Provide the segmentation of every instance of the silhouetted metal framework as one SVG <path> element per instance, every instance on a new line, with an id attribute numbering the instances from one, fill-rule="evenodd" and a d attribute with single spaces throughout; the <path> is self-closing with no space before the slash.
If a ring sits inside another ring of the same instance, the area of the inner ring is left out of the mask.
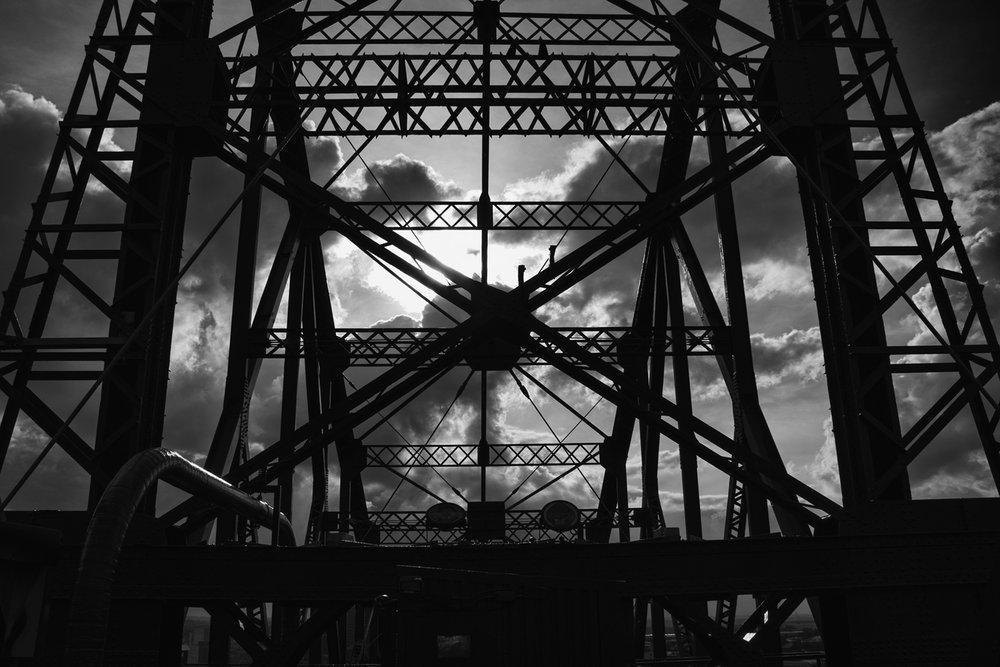
<path id="1" fill-rule="evenodd" d="M 243 192 L 216 226 L 239 225 L 225 394 L 203 466 L 249 493 L 274 494 L 278 508 L 291 516 L 294 470 L 308 464 L 313 474 L 306 543 L 351 533 L 366 543 L 464 543 L 467 569 L 492 568 L 487 545 L 468 545 L 466 532 L 427 527 L 420 507 L 374 512 L 366 495 L 366 476 L 379 467 L 441 499 L 409 477 L 415 467 L 479 469 L 484 502 L 488 470 L 497 466 L 564 466 L 555 482 L 587 465 L 604 469 L 595 509 L 585 510 L 581 538 L 668 547 L 658 484 L 663 439 L 679 446 L 686 537 L 702 537 L 698 466 L 713 466 L 730 478 L 724 537 L 735 542 L 779 530 L 747 562 L 803 557 L 811 538 L 835 551 L 837 534 L 881 535 L 919 529 L 884 508 L 916 513 L 906 468 L 958 424 L 970 424 L 996 481 L 998 474 L 998 342 L 924 133 L 875 0 L 760 0 L 757 13 L 771 17 L 768 31 L 738 18 L 719 0 L 638 3 L 610 0 L 600 12 L 520 11 L 482 0 L 461 11 L 378 1 L 250 0 L 245 19 L 223 27 L 212 23 L 212 0 L 104 0 L 1 313 L 0 387 L 8 398 L 0 432 L 3 456 L 23 414 L 57 445 L 90 475 L 92 508 L 109 480 L 130 457 L 161 442 L 177 284 L 191 260 L 181 252 L 193 160 L 212 157 L 244 175 Z M 733 183 L 775 156 L 789 160 L 796 172 L 823 350 L 843 500 L 831 498 L 788 473 L 760 404 L 751 345 Z M 642 657 L 648 617 L 653 631 L 650 657 L 665 658 L 665 613 L 673 618 L 679 653 L 710 654 L 726 664 L 759 663 L 780 649 L 776 628 L 809 596 L 833 660 L 871 656 L 877 634 L 860 611 L 911 598 L 833 592 L 827 579 L 776 585 L 773 576 L 725 589 L 631 584 L 635 657 Z M 616 148 L 628 137 L 660 137 L 663 145 L 657 180 L 638 201 L 493 201 L 489 190 L 490 146 L 509 136 L 592 137 L 604 145 L 618 168 L 632 173 Z M 245 597 L 220 561 L 205 557 L 226 592 L 185 600 L 212 613 L 211 661 L 223 665 L 233 639 L 261 665 L 292 660 L 332 627 L 341 629 L 327 655 L 346 660 L 349 596 Z M 346 201 L 328 187 L 378 138 L 481 137 L 483 196 L 477 201 Z M 428 295 L 454 323 L 444 328 L 343 328 L 335 320 L 323 241 L 335 236 Z M 629 327 L 550 327 L 535 312 L 631 252 L 641 253 L 633 318 Z M 450 372 L 462 378 L 458 393 L 480 391 L 481 440 L 472 443 L 424 444 L 390 438 L 393 415 Z M 493 443 L 486 430 L 490 375 L 511 376 L 524 396 L 547 397 L 587 426 L 589 435 L 540 443 Z M 486 282 L 492 233 L 570 231 L 582 240 L 512 288 Z M 192 497 L 157 519 L 194 544 L 214 533 L 217 544 L 257 542 L 253 530 Z M 264 361 L 283 363 L 280 435 L 258 451 L 250 451 L 247 432 L 254 388 Z M 724 433 L 695 414 L 691 362 L 697 356 L 714 358 L 732 403 L 734 430 Z M 482 271 L 466 276 L 425 250 L 418 235 L 432 229 L 480 234 Z M 79 381 L 96 393 L 97 431 L 89 438 L 45 401 L 45 383 Z M 714 206 L 725 299 L 719 301 L 684 218 L 701 203 Z M 616 409 L 606 433 L 533 366 L 547 366 Z M 309 171 L 308 138 L 342 138 L 343 164 L 328 182 Z M 505 510 L 507 540 L 553 539 L 532 511 L 509 498 Z M 918 373 L 943 392 L 901 419 L 900 378 Z M 52 312 L 66 296 L 86 305 L 99 326 L 52 332 Z M 121 202 L 113 219 L 82 221 L 89 188 L 101 188 Z M 277 229 L 281 240 L 256 298 L 259 238 Z M 594 574 L 584 550 L 563 552 L 568 575 Z M 287 203 L 281 222 L 260 215 L 265 190 Z M 920 340 L 886 328 L 903 312 L 922 326 Z M 758 610 L 737 628 L 736 599 L 753 593 Z M 939 590 L 934 603 L 981 609 L 979 594 L 951 599 Z M 889 197 L 906 216 L 880 220 L 875 197 Z M 326 471 L 332 463 L 339 496 L 330 512 Z M 354 614 L 363 625 L 371 591 L 366 587 Z M 707 161 L 691 160 L 695 142 L 705 142 Z M 629 507 L 629 486 L 641 490 L 641 507 Z M 637 429 L 638 466 L 626 467 Z M 693 322 L 684 299 L 693 299 L 701 318 Z M 278 600 L 269 624 L 262 604 Z M 101 141 L 112 129 L 119 151 Z M 864 543 L 868 560 L 883 543 Z M 363 559 L 350 562 L 369 581 Z M 152 492 L 143 511 L 155 515 Z M 712 575 L 695 566 L 698 582 Z"/>

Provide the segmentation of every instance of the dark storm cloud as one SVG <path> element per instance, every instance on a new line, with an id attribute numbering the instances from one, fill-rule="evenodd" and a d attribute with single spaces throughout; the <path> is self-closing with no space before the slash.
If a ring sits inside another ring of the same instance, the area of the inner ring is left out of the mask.
<path id="1" fill-rule="evenodd" d="M 771 158 L 735 182 L 732 191 L 737 204 L 737 222 L 744 262 L 751 262 L 766 258 L 795 256 L 799 251 L 802 221 L 794 170 L 785 158 Z M 640 201 L 646 196 L 631 175 L 614 162 L 612 156 L 596 142 L 586 142 L 572 150 L 562 171 L 511 184 L 507 189 L 513 196 L 526 195 L 530 198 L 575 201 Z M 718 248 L 714 209 L 711 199 L 682 216 L 685 226 L 707 271 L 718 266 Z M 655 187 L 660 167 L 662 140 L 655 138 L 635 138 L 623 150 L 620 143 L 612 146 L 635 175 L 651 190 Z M 687 174 L 692 175 L 708 165 L 704 139 L 696 138 Z M 570 247 L 588 237 L 581 233 L 570 233 L 565 244 Z M 524 238 L 508 234 L 497 239 L 511 242 Z"/>
<path id="2" fill-rule="evenodd" d="M 625 254 L 621 259 L 597 271 L 589 277 L 580 281 L 572 288 L 561 293 L 538 312 L 540 318 L 554 325 L 613 326 L 628 326 L 632 323 L 638 279 L 637 266 L 641 265 L 643 250 L 635 249 Z"/>
<path id="3" fill-rule="evenodd" d="M 608 168 L 613 159 L 609 153 L 595 144 L 595 155 L 569 180 L 565 188 L 567 201 L 633 200 L 642 198 L 643 190 L 628 173 L 617 165 Z M 635 175 L 648 189 L 655 185 L 659 169 L 662 142 L 657 139 L 642 137 L 631 140 L 624 148 L 619 144 L 611 147 L 620 151 L 620 158 L 627 163 Z"/>
<path id="4" fill-rule="evenodd" d="M 799 393 L 798 398 L 802 398 L 802 392 L 818 388 L 824 380 L 822 350 L 819 331 L 816 327 L 806 330 L 793 329 L 777 335 L 757 333 L 751 334 L 751 350 L 758 388 L 769 393 L 766 399 L 762 394 L 762 400 L 782 400 Z M 717 362 L 711 358 L 693 358 L 690 365 L 690 374 L 694 395 L 698 400 L 729 402 L 729 395 Z"/>
<path id="5" fill-rule="evenodd" d="M 339 142 L 337 137 L 310 137 L 307 141 L 307 146 L 311 175 L 318 182 L 324 182 L 340 164 L 343 157 Z"/>
<path id="6" fill-rule="evenodd" d="M 432 167 L 421 161 L 399 153 L 393 159 L 376 161 L 369 164 L 370 169 L 360 169 L 356 171 L 348 184 L 333 188 L 336 193 L 348 199 L 361 201 L 440 201 L 457 198 L 465 192 L 454 183 L 444 180 Z"/>
<path id="7" fill-rule="evenodd" d="M 413 441 L 422 442 L 427 439 L 451 403 L 455 401 L 449 416 L 450 421 L 442 426 L 450 426 L 452 433 L 464 442 L 478 442 L 480 425 L 479 416 L 473 417 L 473 413 L 477 414 L 480 398 L 480 379 L 478 373 L 474 373 L 459 396 L 459 391 L 470 375 L 469 369 L 463 365 L 446 375 L 419 395 L 405 408 L 400 412 L 396 425 Z M 499 405 L 495 404 L 498 388 L 507 382 L 505 372 L 488 373 L 487 386 L 490 402 L 488 407 L 491 418 L 487 425 L 487 437 L 496 440 L 502 437 L 502 425 L 499 420 L 502 413 Z M 448 328 L 454 324 L 442 311 L 450 314 L 458 320 L 462 319 L 459 312 L 440 297 L 436 298 L 423 309 L 420 326 Z"/>
<path id="8" fill-rule="evenodd" d="M 768 336 L 761 334 L 751 334 L 751 343 L 755 369 L 759 376 L 784 376 L 794 372 L 798 373 L 800 381 L 804 379 L 817 379 L 822 373 L 821 360 L 818 356 L 822 350 L 819 329 L 813 328 L 806 331 L 794 330 L 778 336 Z"/>

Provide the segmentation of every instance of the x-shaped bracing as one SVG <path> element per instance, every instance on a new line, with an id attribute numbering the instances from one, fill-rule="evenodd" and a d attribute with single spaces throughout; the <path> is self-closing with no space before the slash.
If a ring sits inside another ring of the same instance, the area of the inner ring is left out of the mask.
<path id="1" fill-rule="evenodd" d="M 265 485 L 344 432 L 417 389 L 428 378 L 441 373 L 470 350 L 494 334 L 498 320 L 509 326 L 519 345 L 536 348 L 537 354 L 623 409 L 630 410 L 683 447 L 693 447 L 700 458 L 729 474 L 763 487 L 763 493 L 777 503 L 800 514 L 806 523 L 814 524 L 819 517 L 798 504 L 797 496 L 828 513 L 840 514 L 842 507 L 787 474 L 780 464 L 733 446 L 733 440 L 663 397 L 637 386 L 614 366 L 598 359 L 549 328 L 531 313 L 673 223 L 679 224 L 680 216 L 713 195 L 721 183 L 730 183 L 772 155 L 763 136 L 751 136 L 728 152 L 723 161 L 715 161 L 674 186 L 653 194 L 639 209 L 549 265 L 509 292 L 485 285 L 443 263 L 420 246 L 378 222 L 355 205 L 340 198 L 278 160 L 268 159 L 260 183 L 306 212 L 311 223 L 322 225 L 340 234 L 366 254 L 395 269 L 467 315 L 467 319 L 403 363 L 381 375 L 228 474 L 228 479 L 249 489 Z M 239 134 L 204 118 L 198 120 L 199 128 L 224 142 L 219 159 L 248 174 L 258 168 L 245 157 L 254 154 L 253 147 Z M 101 55 L 96 57 L 115 76 L 141 94 L 144 105 L 159 106 L 164 113 L 171 113 L 169 102 L 150 97 L 140 80 Z M 657 409 L 664 417 L 650 415 L 625 393 Z M 613 387 L 605 384 L 580 367 L 589 368 L 615 383 Z M 188 508 L 179 507 L 168 515 L 179 519 Z M 699 437 L 727 453 L 726 457 L 699 441 Z M 550 346 L 531 343 L 530 331 Z M 439 281 L 428 273 L 429 267 L 450 282 Z"/>
<path id="2" fill-rule="evenodd" d="M 372 414 L 401 399 L 429 377 L 443 370 L 495 331 L 498 317 L 522 334 L 532 331 L 555 348 L 537 345 L 536 353 L 623 408 L 642 412 L 620 389 L 627 387 L 660 410 L 665 418 L 686 425 L 683 430 L 658 417 L 655 427 L 683 447 L 693 447 L 704 461 L 753 485 L 765 479 L 763 493 L 784 507 L 796 507 L 808 524 L 814 524 L 819 517 L 798 505 L 796 495 L 830 514 L 842 513 L 840 506 L 794 478 L 772 462 L 733 447 L 732 440 L 695 416 L 683 413 L 675 404 L 661 396 L 651 396 L 612 365 L 597 359 L 541 322 L 531 312 L 663 229 L 664 220 L 673 220 L 714 194 L 716 183 L 730 181 L 756 166 L 770 155 L 760 138 L 750 138 L 728 153 L 726 162 L 709 165 L 679 185 L 654 195 L 645 205 L 613 227 L 602 232 L 509 292 L 486 286 L 441 262 L 421 247 L 368 216 L 357 207 L 271 159 L 261 183 L 306 210 L 314 221 L 336 231 L 363 251 L 400 271 L 468 315 L 467 319 L 425 349 L 357 391 L 234 470 L 227 477 L 251 490 L 267 484 L 289 467 L 294 467 L 319 447 L 326 446 L 337 434 L 360 424 Z M 206 121 L 204 129 L 227 140 L 230 146 L 245 155 L 250 151 L 241 139 Z M 239 170 L 253 167 L 238 152 L 223 150 L 219 157 Z M 609 387 L 575 365 L 584 364 L 614 382 L 619 388 Z M 421 264 L 442 273 L 452 284 L 441 283 L 421 268 Z M 697 435 L 729 454 L 724 457 L 700 442 Z M 530 346 L 528 335 L 521 335 L 517 342 Z M 519 303 L 528 304 L 523 308 L 510 308 Z M 324 438 L 314 437 L 325 430 Z"/>

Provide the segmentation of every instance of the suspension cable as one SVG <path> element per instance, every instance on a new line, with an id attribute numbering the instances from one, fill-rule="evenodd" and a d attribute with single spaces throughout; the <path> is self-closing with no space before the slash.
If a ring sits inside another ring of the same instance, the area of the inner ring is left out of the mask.
<path id="1" fill-rule="evenodd" d="M 425 441 L 424 448 L 428 446 L 431 440 L 449 413 L 464 391 L 474 373 L 471 369 L 468 375 L 459 387 L 454 397 Z M 469 503 L 466 497 L 457 489 L 439 472 L 435 466 L 429 466 L 464 502 Z M 401 479 L 383 506 L 382 511 L 385 511 L 391 501 L 400 487 L 402 480 Z M 411 464 L 404 473 L 404 477 L 408 476 L 415 464 Z"/>
<path id="2" fill-rule="evenodd" d="M 360 437 L 362 440 L 383 424 L 387 425 L 391 430 L 399 436 L 408 447 L 412 448 L 416 448 L 403 433 L 392 424 L 391 417 L 400 409 L 405 406 L 405 402 L 395 409 L 387 416 L 381 410 L 375 412 L 381 420 Z M 401 481 L 406 481 L 416 486 L 438 500 L 445 502 L 442 498 L 411 479 L 403 475 L 391 467 L 384 468 L 400 477 Z M 442 377 L 447 372 L 447 368 L 430 379 L 414 392 L 414 395 L 425 390 L 432 384 Z M 350 386 L 353 390 L 357 391 L 357 387 L 345 374 L 344 379 Z M 452 487 L 456 495 L 462 496 Z M 444 478 L 445 483 L 451 487 L 447 480 Z M 440 477 L 440 472 L 435 471 Z"/>
<path id="3" fill-rule="evenodd" d="M 532 398 L 527 390 L 511 370 L 511 375 L 521 391 L 529 401 L 536 412 L 548 428 L 551 434 L 561 445 L 578 426 L 582 423 L 582 419 L 577 421 L 576 425 L 561 439 L 557 435 L 550 424 Z M 600 506 L 604 507 L 604 503 L 601 500 L 600 495 L 594 488 L 582 470 L 583 461 L 573 466 L 573 469 L 578 471 L 598 501 Z M 522 480 L 515 491 L 508 495 L 504 502 L 510 499 L 513 495 L 541 466 L 539 463 L 532 472 Z M 597 407 L 596 402 L 592 409 Z"/>
<path id="4" fill-rule="evenodd" d="M 526 396 L 529 402 L 539 415 L 557 441 L 558 445 L 562 445 L 569 436 L 583 423 L 593 410 L 597 408 L 603 400 L 603 396 L 599 397 L 598 399 L 584 415 L 580 417 L 574 426 L 560 439 L 553 430 L 531 397 L 527 390 L 512 371 L 509 372 L 514 379 L 521 392 Z M 511 492 L 504 498 L 504 503 L 511 499 L 536 472 L 543 466 L 540 462 L 529 474 L 525 476 Z M 511 509 L 526 500 L 526 497 L 508 509 Z M 578 463 L 571 469 L 578 469 L 583 463 Z M 556 478 L 553 482 L 561 478 L 561 476 Z M 540 488 L 546 488 L 546 485 Z"/>

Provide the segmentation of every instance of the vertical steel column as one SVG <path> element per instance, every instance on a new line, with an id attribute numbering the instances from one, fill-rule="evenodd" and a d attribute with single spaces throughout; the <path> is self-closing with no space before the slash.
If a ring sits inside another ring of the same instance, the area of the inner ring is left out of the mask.
<path id="1" fill-rule="evenodd" d="M 253 305 L 262 193 L 262 187 L 253 180 L 253 172 L 244 175 L 244 194 L 240 209 L 240 222 L 233 289 L 230 341 L 222 410 L 205 463 L 207 469 L 220 475 L 239 461 L 241 453 L 236 450 L 242 420 L 249 420 L 248 409 L 260 364 L 260 359 L 253 359 L 251 331 L 254 322 Z M 230 643 L 235 621 L 227 614 L 214 614 L 210 621 L 208 662 L 214 665 L 227 665 L 230 660 Z M 260 105 L 250 110 L 250 144 L 253 150 L 247 157 L 251 164 L 258 165 L 264 161 L 268 112 L 268 106 Z M 259 91 L 270 91 L 274 86 L 274 64 L 272 60 L 259 65 L 255 74 L 255 85 Z M 277 312 L 280 295 L 269 295 L 266 289 L 259 307 L 267 312 L 268 325 L 272 324 Z M 266 633 L 268 629 L 266 610 L 261 602 L 247 607 L 248 616 L 260 622 L 260 628 Z M 232 522 L 219 520 L 216 527 L 216 543 L 243 535 L 232 535 Z M 275 258 L 271 271 L 279 271 L 283 258 L 280 253 Z M 282 272 L 282 288 L 287 282 L 288 270 Z M 259 92 L 263 99 L 271 100 L 271 92 Z M 256 530 L 248 526 L 236 526 L 242 530 Z M 207 537 L 208 525 L 201 535 Z M 283 495 L 290 500 L 291 493 Z"/>
<path id="2" fill-rule="evenodd" d="M 653 301 L 653 311 L 651 316 L 650 329 L 652 342 L 649 354 L 649 389 L 656 395 L 663 395 L 666 355 L 665 342 L 668 331 L 668 313 L 669 303 L 664 303 L 666 288 L 663 261 L 665 250 L 663 237 L 658 236 L 652 241 L 656 244 L 655 275 L 655 287 L 657 294 Z M 659 457 L 660 433 L 650 421 L 640 424 L 640 443 L 643 455 L 643 493 L 644 505 L 649 515 L 651 530 L 664 528 L 665 522 L 659 492 Z M 676 331 L 670 331 L 671 337 L 675 342 L 672 353 L 677 354 L 676 341 L 685 339 L 685 332 L 681 330 L 679 339 Z M 654 420 L 661 417 L 660 411 L 652 406 L 646 406 Z"/>
<path id="3" fill-rule="evenodd" d="M 674 342 L 674 348 L 672 356 L 676 405 L 687 413 L 693 413 L 689 361 L 685 347 L 684 319 L 680 265 L 671 247 L 668 251 L 662 253 L 662 271 L 665 276 L 667 306 L 670 318 L 671 336 Z M 699 483 L 697 466 L 698 462 L 696 454 L 689 449 L 681 447 L 679 451 L 679 461 L 681 474 L 685 529 L 688 538 L 701 538 L 703 534 L 701 514 Z"/>
<path id="4" fill-rule="evenodd" d="M 262 190 L 249 173 L 244 176 L 244 193 L 240 210 L 240 221 L 233 288 L 233 297 L 226 379 L 224 389 L 222 412 L 204 465 L 209 471 L 222 475 L 229 467 L 243 463 L 248 457 L 246 437 L 249 426 L 249 408 L 256 372 L 250 359 L 250 330 L 252 315 Z M 227 665 L 230 660 L 230 640 L 236 623 L 229 614 L 213 614 L 210 620 L 209 631 L 208 664 Z M 216 522 L 216 544 L 234 540 L 243 543 L 256 543 L 256 527 L 243 518 L 227 513 Z M 256 107 L 250 113 L 250 141 L 253 151 L 247 158 L 259 165 L 264 159 L 267 112 L 266 107 Z M 261 602 L 246 607 L 247 614 L 266 635 L 268 627 L 266 609 Z M 261 67 L 255 75 L 256 85 L 263 86 L 268 75 Z M 208 526 L 200 537 L 207 540 Z"/>
<path id="5" fill-rule="evenodd" d="M 303 246 L 299 246 L 299 251 L 293 263 L 288 292 L 286 352 L 283 361 L 283 366 L 280 420 L 280 437 L 285 438 L 296 428 L 299 378 L 303 343 L 302 326 L 303 297 L 306 257 Z M 293 471 L 290 469 L 283 472 L 277 481 L 282 490 L 280 511 L 289 516 L 285 508 L 290 509 Z"/>
<path id="6" fill-rule="evenodd" d="M 318 343 L 318 359 L 319 403 L 323 411 L 346 398 L 347 390 L 344 374 L 349 362 L 346 349 L 341 345 L 337 336 L 325 270 L 324 257 L 318 227 L 308 226 L 309 236 L 306 243 L 311 256 L 311 274 Z M 334 440 L 341 468 L 340 493 L 341 522 L 346 521 L 354 528 L 356 538 L 364 540 L 374 540 L 373 527 L 370 523 L 365 493 L 361 475 L 365 465 L 365 455 L 362 442 L 355 437 L 353 429 L 349 429 Z M 314 490 L 326 493 L 326 480 L 322 481 L 322 489 L 315 483 L 315 476 L 326 472 L 326 463 L 314 455 L 313 460 Z M 325 456 L 326 447 L 319 451 Z M 325 432 L 321 438 L 330 438 Z"/>
<path id="7" fill-rule="evenodd" d="M 727 296 L 733 309 L 729 312 L 730 322 L 735 322 L 737 329 L 745 332 L 742 338 L 743 343 L 735 345 L 731 353 L 716 355 L 725 383 L 741 416 L 736 426 L 737 443 L 744 443 L 754 454 L 783 467 L 781 457 L 759 404 L 751 354 L 742 279 L 731 187 L 727 177 L 717 177 L 715 203 L 717 216 L 726 232 L 727 243 L 723 247 L 722 263 L 728 267 L 725 278 L 728 282 Z M 693 292 L 705 324 L 719 331 L 724 331 L 728 326 L 692 244 L 682 224 L 675 224 L 670 227 L 670 237 L 676 251 L 685 264 Z M 811 535 L 809 527 L 795 515 L 776 504 L 773 509 L 784 534 L 791 535 Z M 723 140 L 710 146 L 709 155 L 713 162 L 725 163 L 727 155 Z M 705 50 L 711 43 L 711 30 L 688 31 L 691 38 Z M 767 508 L 762 499 L 756 502 L 757 525 L 765 531 Z M 704 121 L 717 131 L 722 123 L 720 113 L 707 113 Z M 781 495 L 787 495 L 780 485 L 765 477 L 761 481 Z M 703 98 L 706 105 L 717 106 L 719 98 L 710 90 Z M 743 379 L 738 388 L 735 382 L 737 358 Z M 744 506 L 750 501 L 748 497 L 743 499 Z"/>
<path id="8" fill-rule="evenodd" d="M 253 315 L 253 296 L 255 281 L 262 187 L 254 181 L 251 173 L 244 175 L 244 194 L 240 207 L 240 223 L 234 272 L 230 340 L 221 416 L 205 464 L 206 469 L 217 474 L 223 474 L 231 464 L 235 442 L 247 391 L 252 392 L 256 373 L 251 361 L 250 332 Z M 264 161 L 265 135 L 268 114 L 266 106 L 258 106 L 252 109 L 250 119 L 250 144 L 254 152 L 247 156 L 251 164 L 258 165 Z M 255 74 L 255 87 L 266 87 L 269 74 L 262 65 Z"/>
<path id="9" fill-rule="evenodd" d="M 682 48 L 679 69 L 676 75 L 677 95 L 686 103 L 671 110 L 670 119 L 671 132 L 665 141 L 656 190 L 662 191 L 686 179 L 699 110 L 707 94 L 702 88 L 705 82 L 701 64 L 690 50 Z M 660 265 L 664 289 L 663 306 L 668 314 L 674 345 L 672 361 L 674 375 L 675 403 L 689 415 L 693 412 L 689 366 L 686 349 L 680 265 L 672 247 L 668 244 L 663 250 Z M 684 447 L 679 451 L 683 494 L 685 528 L 687 536 L 702 537 L 702 527 L 696 455 Z M 692 7 L 679 12 L 677 17 L 695 41 L 701 45 L 710 44 L 715 27 L 715 20 Z M 676 219 L 670 227 L 681 227 L 681 222 Z M 668 228 L 666 238 L 670 240 L 671 232 Z"/>
<path id="10" fill-rule="evenodd" d="M 951 238 L 957 237 L 954 250 L 960 269 L 950 277 L 961 275 L 964 285 L 958 289 L 957 299 L 962 300 L 964 286 L 972 312 L 964 325 L 960 325 L 952 294 L 946 286 L 943 272 L 929 269 L 926 274 L 948 342 L 960 355 L 961 362 L 971 368 L 979 364 L 964 348 L 975 320 L 979 320 L 985 342 L 994 352 L 990 355 L 995 367 L 1000 359 L 996 334 L 990 324 L 983 293 L 960 239 L 956 223 L 949 204 L 940 207 L 943 220 L 948 223 Z M 965 378 L 964 391 L 996 485 L 1000 480 L 1000 451 L 995 435 L 997 418 L 991 418 L 981 391 L 985 382 L 976 380 L 970 372 Z M 888 120 L 890 116 L 887 102 L 873 77 L 867 77 L 862 84 L 873 116 L 879 123 L 878 131 L 884 148 L 891 151 L 900 145 Z M 891 169 L 909 221 L 918 222 L 924 219 L 907 167 L 901 159 L 891 159 Z M 895 83 L 906 114 L 916 120 L 917 114 L 897 60 L 891 57 L 888 66 L 888 75 Z M 934 166 L 926 137 L 920 137 L 918 132 L 919 148 L 914 149 L 927 169 L 932 191 L 944 199 L 944 186 Z M 932 242 L 928 231 L 916 226 L 913 230 L 914 240 L 922 256 L 936 265 L 937 261 L 931 259 L 933 248 L 940 240 Z M 839 22 L 849 40 L 860 38 L 848 7 L 838 7 Z M 888 33 L 878 5 L 872 3 L 866 7 L 878 37 L 888 40 Z M 863 72 L 868 68 L 868 55 L 861 48 L 850 49 L 856 69 Z M 908 459 L 902 458 L 895 463 L 894 468 L 905 468 Z M 891 477 L 895 471 L 891 469 L 884 474 Z"/>
<path id="11" fill-rule="evenodd" d="M 477 38 L 482 46 L 482 102 L 481 113 L 482 119 L 481 142 L 481 193 L 477 207 L 477 225 L 480 230 L 481 282 L 483 286 L 488 285 L 488 268 L 489 232 L 493 224 L 492 204 L 489 193 L 490 151 L 491 133 L 490 124 L 492 100 L 490 88 L 492 60 L 491 43 L 496 40 L 500 17 L 500 3 L 495 0 L 480 0 L 473 4 L 473 18 L 477 32 Z M 477 462 L 480 469 L 480 502 L 487 502 L 486 486 L 490 452 L 488 441 L 488 370 L 480 370 L 480 440 L 477 452 Z"/>
<path id="12" fill-rule="evenodd" d="M 112 308 L 119 317 L 110 324 L 109 337 L 129 337 L 135 326 L 149 314 L 155 301 L 166 292 L 170 293 L 156 311 L 141 341 L 141 348 L 126 356 L 109 372 L 102 386 L 94 448 L 104 470 L 112 474 L 140 450 L 161 445 L 164 418 L 176 287 L 167 288 L 179 270 L 191 168 L 195 152 L 200 149 L 193 131 L 166 120 L 159 106 L 174 92 L 169 81 L 170 59 L 179 52 L 174 46 L 207 37 L 210 28 L 212 1 L 159 0 L 154 39 L 150 47 L 146 102 L 141 110 L 130 182 L 130 197 L 126 205 Z M 104 484 L 92 478 L 89 505 L 93 508 L 104 490 Z M 155 505 L 155 489 L 150 489 L 140 510 L 152 515 Z"/>
<path id="13" fill-rule="evenodd" d="M 663 191 L 683 181 L 686 177 L 700 102 L 698 64 L 695 59 L 689 58 L 677 69 L 674 96 L 683 103 L 671 108 L 668 121 L 669 133 L 665 138 L 656 191 Z M 627 497 L 627 481 L 624 469 L 636 416 L 629 411 L 619 407 L 616 412 L 611 438 L 602 444 L 602 462 L 605 472 L 601 490 L 598 516 L 599 524 L 609 520 L 616 506 L 622 518 L 627 518 L 627 506 L 619 506 Z M 655 267 L 661 263 L 659 247 L 663 236 L 655 236 L 647 242 L 632 328 L 643 335 L 652 331 L 655 308 L 667 308 L 668 290 L 655 297 L 659 270 Z M 624 339 L 619 351 L 620 361 L 624 370 L 647 384 L 651 379 L 647 376 L 650 348 L 640 350 L 633 340 Z M 709 39 L 714 23 L 695 10 L 685 9 L 677 15 L 682 20 L 701 19 L 694 29 L 699 32 L 707 29 Z M 631 344 L 635 348 L 622 353 L 622 349 Z M 653 380 L 662 389 L 662 372 L 660 381 Z M 654 361 L 654 369 L 663 367 Z M 653 443 L 649 438 L 644 448 Z M 644 470 L 644 482 L 649 474 Z M 665 229 L 671 221 L 664 221 Z M 641 429 L 640 434 L 649 432 L 645 429 Z"/>
<path id="14" fill-rule="evenodd" d="M 661 262 L 662 252 L 662 238 L 654 238 L 647 246 L 640 281 L 640 285 L 632 331 L 632 335 L 643 342 L 627 352 L 632 355 L 638 354 L 640 358 L 627 363 L 635 365 L 634 374 L 657 395 L 663 394 L 665 355 L 664 342 L 667 337 L 663 279 Z M 660 434 L 649 420 L 639 423 L 642 509 L 645 517 L 641 523 L 640 535 L 646 538 L 654 536 L 665 524 L 659 494 L 658 474 L 659 470 L 658 461 Z M 659 416 L 659 412 L 647 402 L 643 407 L 651 415 Z"/>
<path id="15" fill-rule="evenodd" d="M 806 171 L 798 177 L 817 303 L 843 498 L 848 507 L 876 500 L 902 500 L 911 498 L 908 477 L 904 470 L 875 498 L 871 493 L 874 481 L 900 457 L 901 431 L 887 354 L 853 355 L 852 348 L 886 349 L 886 333 L 881 316 L 869 317 L 879 312 L 879 293 L 873 265 L 863 203 L 857 194 L 860 180 L 854 158 L 850 126 L 841 89 L 834 46 L 821 44 L 832 35 L 826 0 L 771 0 L 775 36 L 776 67 L 782 67 L 784 61 L 799 61 L 807 70 L 808 89 L 778 83 L 778 103 L 785 108 L 798 103 L 818 113 L 806 122 L 801 122 L 779 137 Z M 829 103 L 824 109 L 814 109 L 816 99 Z M 830 212 L 828 202 L 835 204 L 838 213 Z"/>
<path id="16" fill-rule="evenodd" d="M 307 269 L 309 279 L 305 281 L 302 329 L 307 414 L 309 419 L 315 419 L 329 403 L 329 392 L 323 382 L 326 378 L 321 367 L 326 350 L 335 344 L 326 339 L 326 332 L 321 332 L 317 323 L 317 295 L 314 286 L 317 270 L 326 280 L 322 268 L 315 265 L 316 253 L 322 262 L 322 254 L 318 239 L 311 239 L 302 246 L 308 252 Z M 322 521 L 324 513 L 327 509 L 327 449 L 323 447 L 316 450 L 311 456 L 312 472 L 312 494 L 308 516 L 305 543 L 318 543 L 324 540 Z"/>

